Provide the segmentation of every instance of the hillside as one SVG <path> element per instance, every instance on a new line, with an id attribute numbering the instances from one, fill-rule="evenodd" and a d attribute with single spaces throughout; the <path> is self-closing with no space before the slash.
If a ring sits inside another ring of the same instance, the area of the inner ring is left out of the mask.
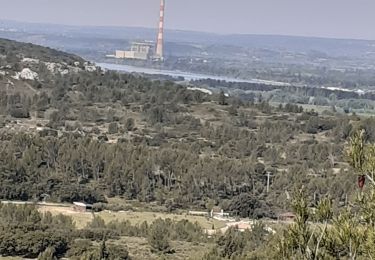
<path id="1" fill-rule="evenodd" d="M 4 40 L 0 40 L 0 180 L 1 186 L 0 199 L 9 200 L 67 202 L 82 201 L 93 204 L 97 209 L 124 210 L 128 201 L 146 203 L 150 208 L 157 207 L 159 211 L 180 213 L 189 209 L 205 211 L 218 207 L 238 218 L 264 219 L 275 219 L 280 214 L 291 210 L 290 199 L 296 187 L 304 186 L 310 205 L 314 206 L 320 198 L 329 194 L 336 203 L 336 210 L 355 197 L 355 179 L 344 157 L 344 148 L 349 137 L 357 128 L 365 128 L 368 134 L 367 139 L 374 142 L 375 119 L 371 118 L 361 118 L 355 115 L 344 115 L 328 111 L 320 113 L 291 104 L 272 106 L 260 97 L 252 103 L 226 96 L 223 92 L 211 95 L 167 81 L 152 81 L 142 77 L 109 71 L 103 71 L 76 56 L 33 45 Z M 107 230 L 110 238 L 115 239 L 122 235 L 148 237 L 142 226 L 121 229 L 117 226 L 126 224 L 113 223 L 109 226 L 94 217 L 91 227 L 98 233 L 84 233 L 87 239 L 94 237 L 100 241 L 105 236 L 96 229 Z M 208 241 L 199 228 L 183 222 L 179 223 L 186 229 L 186 234 L 174 233 L 172 224 L 162 222 L 154 226 L 157 234 L 167 226 L 172 228 L 170 235 L 176 240 L 187 241 Z"/>
<path id="2" fill-rule="evenodd" d="M 18 175 L 17 171 L 22 171 L 26 179 L 53 185 L 42 185 L 38 188 L 18 186 L 19 192 L 15 194 L 11 189 L 0 194 L 5 199 L 33 199 L 47 192 L 53 200 L 60 201 L 86 200 L 90 202 L 105 201 L 104 196 L 117 196 L 144 201 L 157 201 L 162 204 L 167 203 L 183 208 L 190 207 L 204 208 L 208 201 L 221 205 L 237 214 L 245 215 L 272 216 L 286 208 L 286 192 L 291 192 L 296 182 L 304 183 L 317 194 L 324 194 L 335 188 L 335 199 L 342 200 L 350 191 L 350 181 L 346 177 L 342 156 L 342 149 L 345 139 L 356 126 L 362 124 L 361 119 L 340 115 L 319 115 L 314 112 L 305 112 L 297 106 L 291 105 L 275 108 L 264 102 L 246 104 L 239 100 L 194 91 L 170 82 L 151 81 L 144 78 L 112 72 L 103 72 L 74 56 L 27 44 L 1 41 L 3 75 L 1 76 L 2 96 L 1 105 L 3 143 L 8 148 L 2 151 L 3 168 Z M 238 212 L 242 200 L 249 200 L 259 206 L 256 211 Z M 270 193 L 266 193 L 267 172 L 272 174 Z M 32 155 L 32 171 L 19 168 L 29 160 Z M 80 189 L 95 190 L 88 199 Z M 18 54 L 9 53 L 9 48 L 19 48 Z M 66 188 L 72 189 L 70 195 L 60 193 Z"/>

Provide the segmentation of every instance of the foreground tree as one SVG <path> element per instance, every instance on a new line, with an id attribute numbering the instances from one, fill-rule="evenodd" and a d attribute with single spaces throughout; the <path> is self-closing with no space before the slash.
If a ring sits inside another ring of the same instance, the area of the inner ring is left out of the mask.
<path id="1" fill-rule="evenodd" d="M 329 200 L 322 200 L 316 208 L 315 214 L 308 208 L 308 201 L 302 190 L 298 191 L 293 202 L 293 207 L 297 216 L 295 223 L 289 226 L 280 239 L 278 245 L 276 254 L 278 258 L 287 259 L 375 259 L 375 253 L 374 247 L 375 241 L 375 186 L 373 173 L 375 172 L 375 148 L 374 144 L 370 144 L 366 143 L 366 134 L 363 130 L 354 134 L 350 140 L 350 144 L 347 150 L 348 160 L 353 169 L 354 173 L 358 178 L 358 185 L 360 189 L 358 193 L 357 200 L 335 216 L 332 213 L 332 206 Z M 368 188 L 364 186 L 366 178 L 369 182 Z M 311 223 L 314 219 L 316 222 L 312 224 Z"/>

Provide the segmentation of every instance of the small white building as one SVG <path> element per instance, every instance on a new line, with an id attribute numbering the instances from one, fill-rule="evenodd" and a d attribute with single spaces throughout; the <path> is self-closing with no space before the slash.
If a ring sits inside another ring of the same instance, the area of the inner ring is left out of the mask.
<path id="1" fill-rule="evenodd" d="M 218 207 L 213 207 L 213 208 L 210 213 L 210 217 L 221 217 L 221 218 L 225 217 L 229 217 L 229 213 L 224 212 L 224 210 Z"/>
<path id="2" fill-rule="evenodd" d="M 210 214 L 206 211 L 188 211 L 188 215 L 197 216 L 207 216 Z"/>

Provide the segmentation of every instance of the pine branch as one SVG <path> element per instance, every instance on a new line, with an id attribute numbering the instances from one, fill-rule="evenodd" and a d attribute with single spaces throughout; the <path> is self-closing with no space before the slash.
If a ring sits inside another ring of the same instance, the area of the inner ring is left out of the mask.
<path id="1" fill-rule="evenodd" d="M 316 246 L 314 259 L 317 260 L 318 258 L 318 256 L 320 244 L 323 238 L 326 231 L 328 225 L 328 221 L 326 219 L 325 222 L 324 228 L 317 242 L 317 245 Z"/>

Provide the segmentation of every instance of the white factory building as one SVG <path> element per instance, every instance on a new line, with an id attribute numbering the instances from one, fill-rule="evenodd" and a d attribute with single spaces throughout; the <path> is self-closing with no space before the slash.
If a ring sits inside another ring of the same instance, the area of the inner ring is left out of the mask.
<path id="1" fill-rule="evenodd" d="M 154 44 L 149 42 L 133 42 L 129 51 L 116 50 L 115 57 L 119 59 L 130 59 L 147 60 L 151 58 L 153 54 L 153 48 Z"/>

